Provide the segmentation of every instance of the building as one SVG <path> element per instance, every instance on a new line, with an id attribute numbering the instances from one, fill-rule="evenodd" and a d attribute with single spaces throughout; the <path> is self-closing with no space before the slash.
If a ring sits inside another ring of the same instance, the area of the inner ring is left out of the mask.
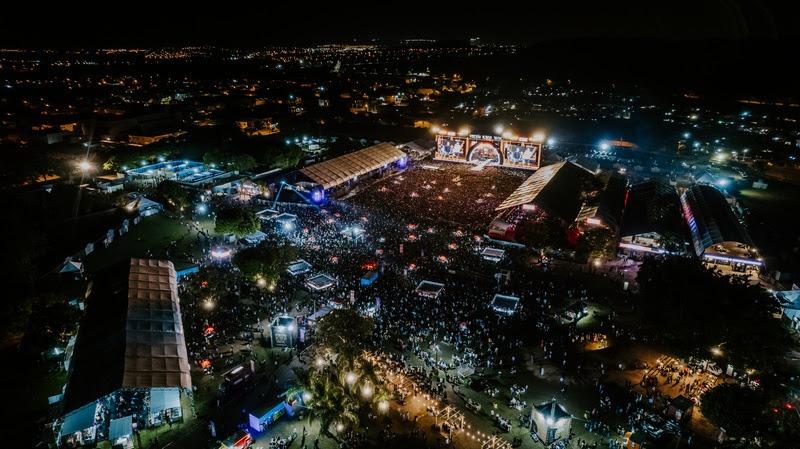
<path id="1" fill-rule="evenodd" d="M 559 404 L 554 400 L 552 400 L 541 404 L 533 406 L 531 414 L 531 431 L 535 433 L 543 444 L 547 446 L 558 440 L 565 438 L 569 438 L 571 427 L 572 416 Z"/>
<path id="2" fill-rule="evenodd" d="M 666 181 L 656 180 L 650 180 L 631 186 L 627 191 L 625 208 L 620 235 L 621 239 L 619 246 L 624 251 L 630 253 L 653 253 L 660 254 L 668 251 L 682 253 L 684 246 L 684 225 L 681 213 L 681 203 L 676 189 Z"/>
<path id="3" fill-rule="evenodd" d="M 59 447 L 74 447 L 93 444 L 109 439 L 112 429 L 116 438 L 124 438 L 126 431 L 119 426 L 129 422 L 140 430 L 182 420 L 191 402 L 191 377 L 177 290 L 176 273 L 172 262 L 152 259 L 131 259 L 129 263 L 112 267 L 92 281 L 89 287 L 87 313 L 80 327 L 76 344 L 70 361 L 68 382 L 64 391 L 63 416 L 55 422 L 54 429 Z"/>
<path id="4" fill-rule="evenodd" d="M 209 166 L 203 163 L 185 160 L 183 161 L 166 161 L 149 164 L 144 165 L 136 168 L 125 170 L 126 181 L 140 185 L 152 186 L 166 180 L 170 180 L 175 181 L 187 186 L 198 186 L 206 184 L 218 179 L 230 176 L 232 173 Z"/>
<path id="5" fill-rule="evenodd" d="M 722 193 L 714 187 L 707 185 L 695 185 L 685 191 L 681 197 L 681 202 L 684 216 L 690 231 L 695 254 L 704 260 L 718 264 L 729 265 L 736 271 L 745 271 L 749 269 L 759 269 L 763 263 L 744 226 L 735 214 Z"/>

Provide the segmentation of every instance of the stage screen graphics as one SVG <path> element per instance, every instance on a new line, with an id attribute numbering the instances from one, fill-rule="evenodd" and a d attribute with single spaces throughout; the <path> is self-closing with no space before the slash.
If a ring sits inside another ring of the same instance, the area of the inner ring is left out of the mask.
<path id="1" fill-rule="evenodd" d="M 451 132 L 437 134 L 437 145 L 435 155 L 436 159 L 458 162 L 485 165 L 494 165 L 533 170 L 538 169 L 541 161 L 542 141 L 515 137 L 511 139 L 505 139 L 497 136 L 487 135 L 480 135 L 458 136 Z"/>
<path id="2" fill-rule="evenodd" d="M 467 161 L 469 162 L 481 164 L 482 163 L 486 163 L 494 165 L 501 165 L 503 161 L 500 151 L 500 140 L 495 140 L 484 139 L 480 140 L 470 140 L 469 151 Z"/>
<path id="3" fill-rule="evenodd" d="M 508 141 L 503 141 L 503 153 L 505 157 L 505 165 L 510 166 L 515 166 L 525 168 L 537 168 L 539 165 L 539 157 L 541 149 L 541 145 L 536 142 Z"/>
<path id="4" fill-rule="evenodd" d="M 441 135 L 437 137 L 437 156 L 448 159 L 465 159 L 466 155 L 467 142 L 467 138 L 445 135 Z"/>

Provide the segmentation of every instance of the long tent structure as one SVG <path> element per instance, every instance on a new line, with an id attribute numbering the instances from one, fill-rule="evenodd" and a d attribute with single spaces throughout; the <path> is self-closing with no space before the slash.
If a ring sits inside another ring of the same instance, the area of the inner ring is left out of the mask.
<path id="1" fill-rule="evenodd" d="M 695 251 L 698 257 L 715 262 L 741 264 L 758 268 L 762 263 L 746 229 L 737 217 L 722 193 L 714 187 L 706 185 L 695 185 L 683 193 L 681 200 L 684 215 L 690 230 Z"/>
<path id="2" fill-rule="evenodd" d="M 388 166 L 390 164 L 403 160 L 408 156 L 393 144 L 385 142 L 306 167 L 299 171 L 326 190 L 340 186 L 359 177 Z"/>
<path id="3" fill-rule="evenodd" d="M 129 264 L 110 268 L 92 282 L 88 299 L 87 314 L 81 325 L 70 367 L 69 378 L 64 397 L 65 422 L 70 422 L 71 416 L 90 404 L 95 404 L 112 394 L 124 390 L 150 392 L 160 389 L 191 389 L 190 367 L 185 341 L 177 290 L 176 271 L 170 261 L 133 258 Z"/>

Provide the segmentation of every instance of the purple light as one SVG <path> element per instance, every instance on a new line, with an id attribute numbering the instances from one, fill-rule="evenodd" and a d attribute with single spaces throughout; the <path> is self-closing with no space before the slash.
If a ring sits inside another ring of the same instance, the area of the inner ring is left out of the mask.
<path id="1" fill-rule="evenodd" d="M 397 166 L 400 168 L 404 168 L 406 167 L 408 162 L 407 157 L 403 156 L 397 162 Z"/>
<path id="2" fill-rule="evenodd" d="M 319 190 L 315 190 L 312 194 L 312 200 L 317 203 L 321 202 L 323 199 L 324 195 L 323 191 Z"/>

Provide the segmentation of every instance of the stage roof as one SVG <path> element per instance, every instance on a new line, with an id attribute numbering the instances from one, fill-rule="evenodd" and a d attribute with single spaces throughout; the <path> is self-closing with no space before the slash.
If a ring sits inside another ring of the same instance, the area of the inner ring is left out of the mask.
<path id="1" fill-rule="evenodd" d="M 571 162 L 566 161 L 542 167 L 521 184 L 496 210 L 501 211 L 533 203 L 550 214 L 568 223 L 573 222 L 582 204 L 581 195 L 587 183 L 592 181 L 594 177 L 592 173 L 580 166 Z"/>
<path id="2" fill-rule="evenodd" d="M 300 170 L 303 174 L 325 189 L 333 188 L 399 160 L 405 157 L 405 153 L 398 149 L 393 145 L 385 142 L 306 167 Z"/>
<path id="3" fill-rule="evenodd" d="M 133 258 L 127 266 L 116 266 L 96 278 L 91 288 L 86 316 L 80 328 L 65 396 L 65 411 L 73 410 L 121 388 L 191 387 L 190 369 L 184 335 L 177 292 L 176 272 L 172 263 L 168 261 Z"/>

